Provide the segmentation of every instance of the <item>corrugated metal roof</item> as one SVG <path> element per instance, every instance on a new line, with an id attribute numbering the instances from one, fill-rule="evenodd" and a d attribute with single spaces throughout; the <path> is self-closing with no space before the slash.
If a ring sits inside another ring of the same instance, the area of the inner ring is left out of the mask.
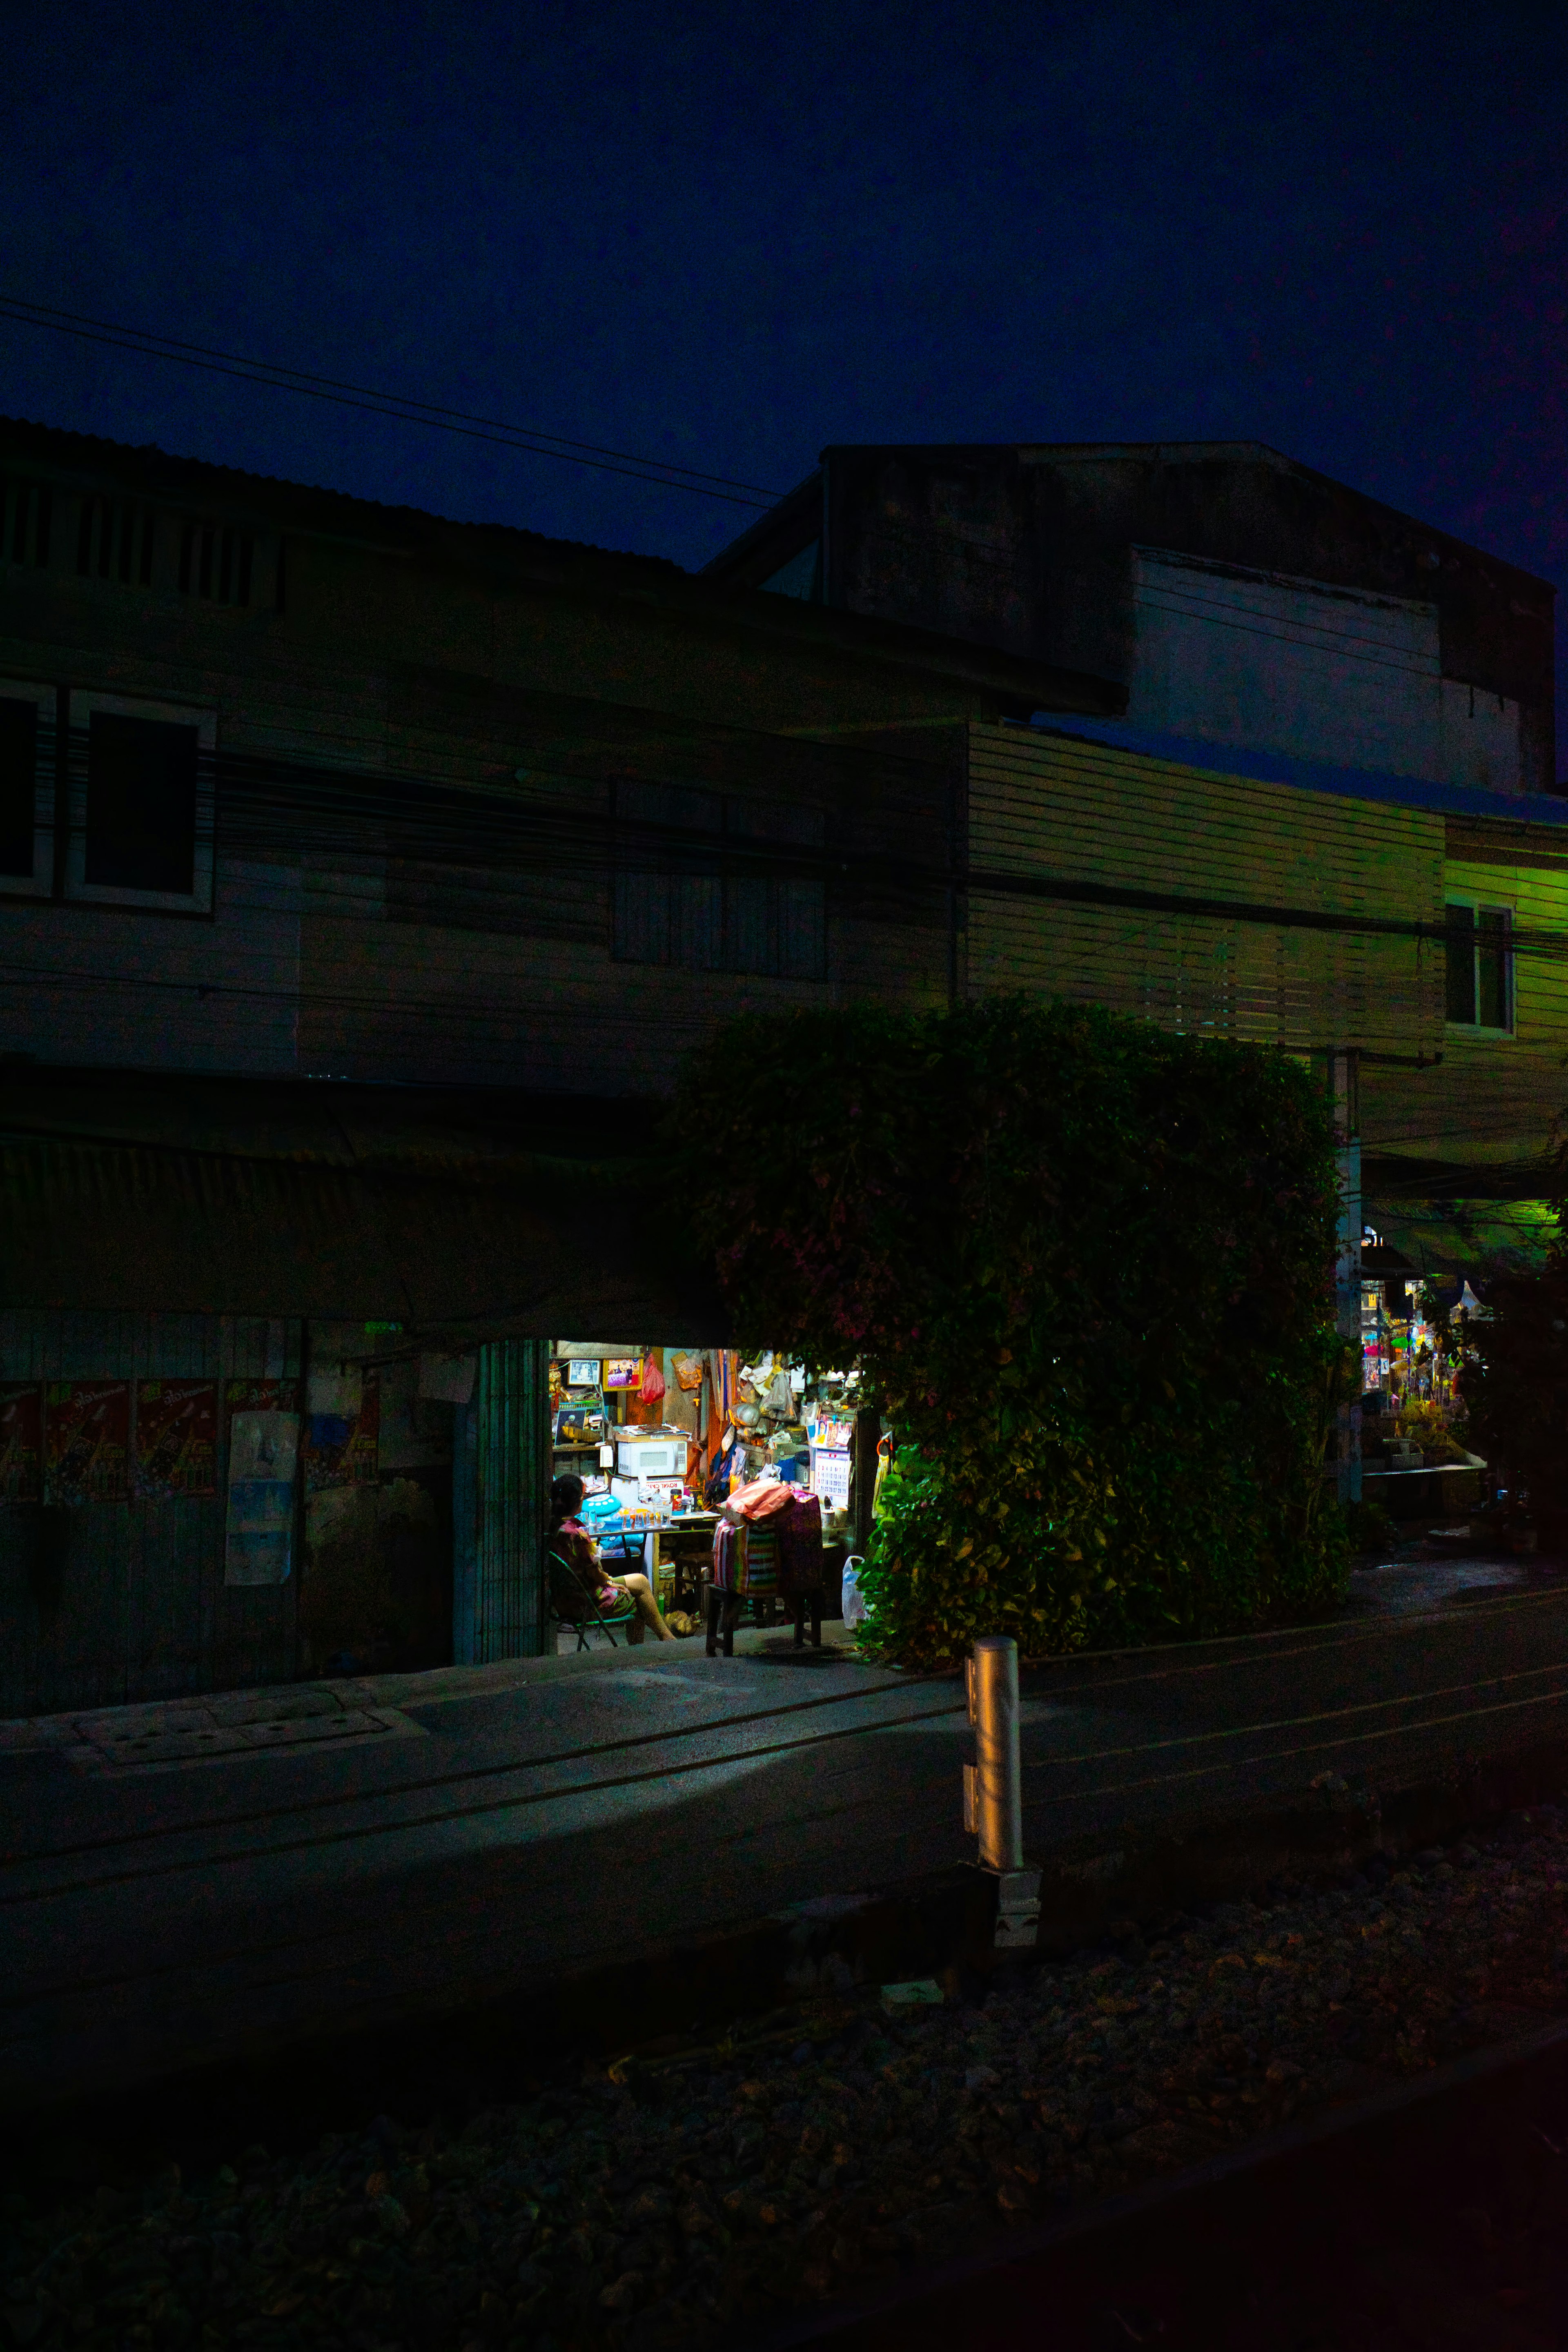
<path id="1" fill-rule="evenodd" d="M 1070 717 L 1041 710 L 1029 723 L 1037 731 L 1069 737 L 1210 772 L 1293 786 L 1298 789 L 1407 806 L 1442 814 L 1500 818 L 1568 826 L 1568 796 L 1494 794 L 1476 788 L 1378 771 L 1331 767 L 1286 754 L 1143 730 L 1119 720 Z"/>
<path id="2" fill-rule="evenodd" d="M 408 1089 L 42 1070 L 8 1071 L 0 1111 L 0 1303 L 12 1307 L 383 1318 L 437 1336 L 552 1335 L 564 1328 L 676 1329 L 695 1340 L 727 1337 L 712 1280 L 688 1263 L 652 1185 L 653 1107 Z"/>
<path id="3" fill-rule="evenodd" d="M 33 453 L 66 466 L 100 467 L 111 461 L 119 470 L 134 469 L 146 479 L 149 488 L 186 495 L 204 489 L 234 497 L 264 494 L 268 505 L 276 508 L 280 494 L 318 506 L 317 521 L 329 530 L 398 526 L 424 536 L 432 529 L 469 533 L 488 543 L 514 544 L 521 551 L 554 550 L 603 557 L 669 578 L 690 576 L 671 559 L 559 538 L 512 525 L 450 518 L 405 505 L 391 505 L 322 485 L 308 484 L 168 452 L 156 444 L 132 445 L 21 418 L 0 416 L 0 435 L 21 437 L 32 445 Z"/>
<path id="4" fill-rule="evenodd" d="M 636 1196 L 578 1198 L 562 1185 L 483 1187 L 399 1174 L 202 1156 L 134 1147 L 28 1140 L 0 1143 L 0 1297 L 11 1307 L 389 1319 L 432 1336 L 554 1335 L 564 1329 L 678 1330 L 695 1339 L 726 1337 L 713 1287 L 683 1265 L 676 1242 Z"/>

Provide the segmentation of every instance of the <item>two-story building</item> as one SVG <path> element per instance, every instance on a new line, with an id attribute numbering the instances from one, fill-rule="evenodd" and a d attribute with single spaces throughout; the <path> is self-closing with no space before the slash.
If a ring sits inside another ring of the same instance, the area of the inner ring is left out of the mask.
<path id="1" fill-rule="evenodd" d="M 833 446 L 812 477 L 711 562 L 705 576 L 1087 669 L 1122 687 L 1126 707 L 1110 721 L 1041 712 L 1030 730 L 982 720 L 969 736 L 963 984 L 980 990 L 1017 983 L 1085 996 L 1185 1026 L 1352 1055 L 1368 1203 L 1413 1246 L 1442 1254 L 1458 1202 L 1478 1213 L 1540 1193 L 1542 1159 L 1563 1100 L 1568 1010 L 1562 983 L 1567 805 L 1554 782 L 1553 589 L 1514 566 L 1255 443 Z M 1019 896 L 1015 866 L 1027 867 L 1051 903 Z"/>
<path id="2" fill-rule="evenodd" d="M 26 425 L 0 426 L 0 1713 L 278 1679 L 356 1651 L 374 1586 L 398 1664 L 509 1654 L 542 1638 L 545 1339 L 564 1331 L 711 1337 L 708 1296 L 648 1222 L 653 1119 L 687 1046 L 732 1013 L 862 997 L 943 1004 L 956 987 L 963 742 L 971 720 L 1120 708 L 1116 688 L 959 640 L 698 582 L 668 563 L 415 513 Z M 276 1453 L 301 1409 L 303 1444 L 337 1449 L 307 1478 Z M 241 1459 L 235 1418 L 274 1452 L 268 1475 Z"/>
<path id="3" fill-rule="evenodd" d="M 1121 555 L 1051 541 L 1046 524 L 1078 511 L 1059 487 L 1012 540 L 975 452 L 939 488 L 950 453 L 895 453 L 858 509 L 817 482 L 699 578 L 672 566 L 12 424 L 0 432 L 0 1711 L 85 1706 L 321 1673 L 363 1622 L 373 1586 L 401 1664 L 526 1654 L 543 1639 L 544 1343 L 565 1330 L 720 1340 L 714 1304 L 647 1212 L 658 1107 L 689 1046 L 735 1012 L 853 1000 L 932 1005 L 1020 985 L 1095 999 L 1163 1023 L 1320 1053 L 1413 1197 L 1532 1183 L 1563 1037 L 1551 945 L 1563 813 L 1540 793 L 1552 669 L 1525 656 L 1550 591 L 1339 491 L 1334 537 L 1300 485 L 1272 491 L 1298 540 L 1240 529 L 1284 460 L 1232 465 L 1200 537 L 1137 505 Z"/>

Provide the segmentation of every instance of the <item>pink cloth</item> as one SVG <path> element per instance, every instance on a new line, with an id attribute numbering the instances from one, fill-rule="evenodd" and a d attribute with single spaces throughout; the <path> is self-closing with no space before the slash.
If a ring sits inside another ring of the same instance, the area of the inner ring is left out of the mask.
<path id="1" fill-rule="evenodd" d="M 785 1509 L 794 1498 L 794 1489 L 784 1481 L 759 1479 L 731 1491 L 725 1510 L 752 1523 Z"/>

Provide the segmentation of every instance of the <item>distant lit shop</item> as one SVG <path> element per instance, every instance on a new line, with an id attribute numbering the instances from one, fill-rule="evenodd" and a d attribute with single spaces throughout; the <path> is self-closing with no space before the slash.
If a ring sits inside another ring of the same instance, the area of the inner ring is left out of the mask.
<path id="1" fill-rule="evenodd" d="M 1394 1519 L 1459 1517 L 1482 1501 L 1484 1464 L 1466 1448 L 1456 1430 L 1465 1417 L 1456 1385 L 1458 1361 L 1433 1309 L 1437 1301 L 1419 1269 L 1398 1249 L 1370 1233 L 1361 1251 L 1362 1444 L 1363 1496 L 1379 1502 Z M 1478 1305 L 1466 1285 L 1451 1303 L 1450 1313 Z"/>

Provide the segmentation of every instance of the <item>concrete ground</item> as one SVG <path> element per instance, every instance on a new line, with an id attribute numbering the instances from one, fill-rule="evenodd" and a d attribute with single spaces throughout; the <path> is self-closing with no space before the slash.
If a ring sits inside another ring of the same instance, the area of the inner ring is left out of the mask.
<path id="1" fill-rule="evenodd" d="M 740 1634 L 732 1659 L 707 1658 L 700 1641 L 267 1692 L 0 1726 L 0 2100 L 14 2108 L 148 2082 L 183 2065 L 538 1986 L 540 1979 L 700 1941 L 742 1921 L 918 1877 L 968 1857 L 959 1793 L 968 1729 L 956 1678 L 901 1675 L 861 1664 L 827 1625 L 822 1650 L 795 1651 L 789 1632 Z M 1390 1791 L 1568 1736 L 1568 1576 L 1556 1567 L 1405 1557 L 1359 1573 L 1350 1612 L 1334 1622 L 1258 1637 L 1065 1660 L 1027 1673 L 1025 1714 L 1026 1846 L 1033 1856 L 1141 1825 L 1212 1822 L 1334 1772 Z"/>

